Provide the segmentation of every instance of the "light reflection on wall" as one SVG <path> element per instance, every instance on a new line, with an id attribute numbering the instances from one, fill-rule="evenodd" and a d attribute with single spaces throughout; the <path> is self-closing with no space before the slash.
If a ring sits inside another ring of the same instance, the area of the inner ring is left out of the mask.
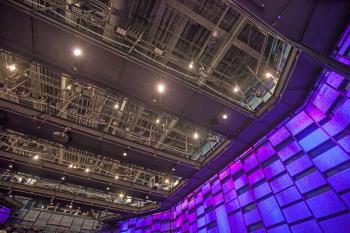
<path id="1" fill-rule="evenodd" d="M 291 118 L 287 120 L 268 135 L 259 146 L 250 149 L 246 156 L 231 164 L 200 187 L 170 211 L 122 222 L 120 226 L 120 232 L 200 232 L 241 233 L 248 232 L 261 233 L 265 232 L 272 233 L 312 233 L 342 233 L 349 232 L 350 226 L 350 138 L 349 134 L 350 116 L 350 82 L 334 72 L 325 72 L 320 83 L 308 103 Z M 340 54 L 344 54 L 350 43 L 350 26 L 340 43 Z M 350 64 L 350 59 L 338 55 L 337 59 L 346 64 Z"/>

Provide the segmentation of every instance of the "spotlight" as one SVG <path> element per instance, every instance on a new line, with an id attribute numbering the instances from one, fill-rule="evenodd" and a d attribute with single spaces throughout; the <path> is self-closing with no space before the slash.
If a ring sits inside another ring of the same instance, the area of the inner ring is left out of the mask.
<path id="1" fill-rule="evenodd" d="M 117 102 L 114 106 L 114 109 L 118 109 L 119 108 L 119 104 Z"/>
<path id="2" fill-rule="evenodd" d="M 194 68 L 194 64 L 192 60 L 189 64 L 188 68 L 191 69 L 193 69 Z"/>
<path id="3" fill-rule="evenodd" d="M 228 117 L 228 115 L 224 113 L 223 115 L 222 113 L 222 117 L 225 121 Z"/>
<path id="4" fill-rule="evenodd" d="M 11 164 L 7 167 L 12 168 L 13 168 L 13 165 Z"/>
<path id="5" fill-rule="evenodd" d="M 126 157 L 127 156 L 127 152 L 123 152 L 123 156 Z"/>
<path id="6" fill-rule="evenodd" d="M 37 160 L 41 157 L 38 155 L 34 155 L 33 158 L 33 160 Z"/>
<path id="7" fill-rule="evenodd" d="M 155 122 L 157 123 L 155 124 L 159 124 L 160 123 L 160 119 L 158 117 Z"/>
<path id="8" fill-rule="evenodd" d="M 144 198 L 149 199 L 149 197 L 147 196 Z"/>
<path id="9" fill-rule="evenodd" d="M 10 64 L 12 65 L 7 66 L 7 69 L 12 72 L 14 72 L 16 69 L 16 65 L 14 64 Z"/>
<path id="10" fill-rule="evenodd" d="M 71 164 L 70 163 L 69 168 L 73 168 L 73 164 Z"/>
<path id="11" fill-rule="evenodd" d="M 199 140 L 199 135 L 196 131 L 193 135 L 193 138 L 197 140 L 198 138 Z"/>
<path id="12" fill-rule="evenodd" d="M 266 78 L 270 78 L 274 76 L 269 72 L 268 71 L 265 75 Z"/>
<path id="13" fill-rule="evenodd" d="M 66 88 L 66 89 L 71 90 L 72 89 L 72 85 L 70 83 Z"/>
<path id="14" fill-rule="evenodd" d="M 90 170 L 91 169 L 87 168 L 85 170 L 86 173 L 90 172 Z"/>
<path id="15" fill-rule="evenodd" d="M 170 180 L 169 179 L 165 179 L 164 182 L 167 184 L 169 184 Z"/>
<path id="16" fill-rule="evenodd" d="M 72 208 L 74 206 L 70 205 L 69 204 L 69 208 Z"/>
<path id="17" fill-rule="evenodd" d="M 177 169 L 173 168 L 172 167 L 172 171 L 175 171 Z"/>
<path id="18" fill-rule="evenodd" d="M 237 93 L 240 89 L 239 86 L 235 86 L 233 90 L 233 92 Z"/>
<path id="19" fill-rule="evenodd" d="M 64 175 L 62 178 L 61 176 L 61 180 L 65 180 L 65 179 Z"/>
<path id="20" fill-rule="evenodd" d="M 73 168 L 76 169 L 78 167 L 74 165 Z"/>
<path id="21" fill-rule="evenodd" d="M 119 198 L 124 198 L 124 194 L 122 193 L 120 193 L 119 196 Z"/>
<path id="22" fill-rule="evenodd" d="M 74 56 L 78 57 L 82 55 L 82 50 L 79 48 L 74 48 L 73 52 Z"/>
<path id="23" fill-rule="evenodd" d="M 114 179 L 117 180 L 119 179 L 119 176 L 117 175 L 115 175 Z"/>
<path id="24" fill-rule="evenodd" d="M 158 83 L 157 89 L 159 93 L 163 93 L 165 90 L 165 85 L 161 83 L 159 85 Z"/>
<path id="25" fill-rule="evenodd" d="M 110 188 L 108 187 L 105 189 L 110 190 Z"/>

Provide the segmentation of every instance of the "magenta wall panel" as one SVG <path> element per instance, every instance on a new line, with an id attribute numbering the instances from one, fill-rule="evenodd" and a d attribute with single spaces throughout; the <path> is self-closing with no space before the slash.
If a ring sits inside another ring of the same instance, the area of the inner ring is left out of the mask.
<path id="1" fill-rule="evenodd" d="M 120 223 L 119 232 L 156 232 L 195 233 L 199 232 L 212 233 L 323 233 L 350 233 L 350 138 L 349 134 L 350 116 L 350 82 L 336 73 L 325 71 L 308 102 L 291 117 L 282 122 L 279 126 L 253 146 L 240 157 L 205 183 L 176 206 L 165 212 L 129 220 Z M 342 44 L 350 47 L 350 27 L 342 40 Z M 350 65 L 350 59 L 340 55 L 335 58 L 346 64 Z M 350 49 L 349 47 L 339 49 L 344 52 Z"/>

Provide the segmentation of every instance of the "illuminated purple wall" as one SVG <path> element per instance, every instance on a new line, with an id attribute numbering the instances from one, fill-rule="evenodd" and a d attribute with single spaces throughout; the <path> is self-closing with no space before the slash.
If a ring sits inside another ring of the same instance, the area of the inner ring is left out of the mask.
<path id="1" fill-rule="evenodd" d="M 177 232 L 240 233 L 248 232 L 259 233 L 346 233 L 350 232 L 350 137 L 349 133 L 350 117 L 350 82 L 335 73 L 327 72 L 323 77 L 312 97 L 303 109 L 296 112 L 292 118 L 288 119 L 243 155 L 203 185 L 170 211 L 130 220 L 121 223 L 120 232 Z M 342 49 L 339 54 L 344 54 L 350 43 L 350 26 L 340 44 Z M 350 65 L 350 60 L 337 56 L 339 60 Z"/>
<path id="2" fill-rule="evenodd" d="M 11 214 L 11 209 L 3 206 L 0 206 L 0 225 L 3 224 L 7 221 Z"/>

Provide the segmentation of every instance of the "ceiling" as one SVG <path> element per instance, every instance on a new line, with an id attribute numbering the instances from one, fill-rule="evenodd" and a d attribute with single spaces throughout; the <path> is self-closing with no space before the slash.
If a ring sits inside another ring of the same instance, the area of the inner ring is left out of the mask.
<path id="1" fill-rule="evenodd" d="M 5 68 L 15 62 L 18 68 L 27 71 L 28 76 L 16 78 L 2 74 L 3 79 L 11 83 L 2 88 L 10 93 L 17 89 L 16 95 L 24 93 L 21 98 L 1 95 L 0 105 L 4 116 L 5 128 L 21 132 L 34 138 L 38 137 L 53 141 L 52 134 L 68 128 L 69 140 L 66 145 L 81 151 L 82 156 L 90 152 L 92 157 L 100 155 L 122 164 L 129 170 L 134 165 L 141 171 L 158 173 L 163 180 L 170 179 L 174 187 L 163 191 L 151 189 L 148 183 L 135 187 L 136 179 L 121 183 L 100 180 L 106 175 L 96 178 L 102 189 L 111 184 L 134 198 L 148 199 L 161 204 L 159 208 L 165 209 L 173 205 L 255 142 L 303 103 L 320 72 L 322 67 L 305 54 L 298 54 L 296 49 L 285 50 L 289 46 L 262 24 L 260 20 L 277 30 L 285 36 L 326 54 L 331 51 L 348 18 L 349 3 L 338 1 L 249 1 L 183 1 L 118 1 L 111 2 L 91 1 L 89 6 L 76 2 L 77 9 L 84 10 L 84 16 L 57 8 L 53 11 L 39 10 L 41 6 L 14 1 L 0 1 L 0 25 L 7 30 L 0 30 L 0 45 L 3 50 L 2 59 Z M 54 180 L 70 171 L 65 163 L 53 173 L 52 161 L 48 161 L 47 174 L 33 172 L 36 163 L 26 164 L 22 157 L 15 161 L 22 172 Z M 80 173 L 70 174 L 70 183 L 83 183 L 86 163 L 81 163 Z M 78 116 L 87 111 L 95 112 L 99 105 L 103 114 L 88 115 L 97 122 L 90 123 Z M 40 92 L 34 90 L 33 81 L 26 86 L 21 80 L 36 80 L 40 80 Z M 74 47 L 80 47 L 84 55 L 78 58 L 71 55 Z M 42 109 L 36 102 L 42 98 L 51 104 Z M 163 94 L 157 93 L 157 86 L 160 82 L 167 88 Z M 75 99 L 67 104 L 67 111 L 58 111 L 73 95 Z M 95 109 L 85 102 L 93 97 Z M 259 21 L 246 14 L 246 10 L 259 17 Z M 43 91 L 43 85 L 47 85 L 46 96 L 40 95 Z M 59 1 L 47 1 L 47 4 L 63 4 Z M 30 91 L 31 100 L 25 98 L 26 91 Z M 62 19 L 57 13 L 65 12 L 66 18 Z M 4 153 L 0 159 L 10 162 Z M 238 2 L 243 8 L 232 8 Z M 88 186 L 94 185 L 89 181 L 81 184 Z M 194 132 L 199 134 L 198 140 L 194 138 Z M 19 90 L 17 83 L 26 87 Z M 79 28 L 73 21 L 85 26 Z M 113 180 L 115 172 L 109 178 Z M 63 105 L 55 105 L 59 101 Z"/>

